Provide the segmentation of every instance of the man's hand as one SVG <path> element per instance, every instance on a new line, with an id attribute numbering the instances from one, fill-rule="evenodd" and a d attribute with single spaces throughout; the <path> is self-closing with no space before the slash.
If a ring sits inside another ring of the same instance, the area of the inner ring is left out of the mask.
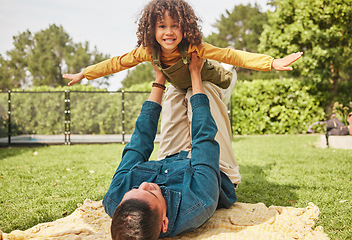
<path id="1" fill-rule="evenodd" d="M 189 65 L 189 69 L 192 74 L 192 72 L 199 73 L 200 73 L 203 67 L 204 63 L 204 59 L 198 57 L 197 54 L 198 53 L 193 52 L 195 53 L 192 53 L 191 57 L 191 61 Z"/>
<path id="2" fill-rule="evenodd" d="M 298 52 L 289 55 L 283 58 L 279 59 L 274 59 L 272 63 L 272 68 L 278 71 L 291 71 L 294 69 L 291 67 L 287 67 L 291 64 L 300 58 L 303 54 L 303 52 Z"/>
<path id="3" fill-rule="evenodd" d="M 84 79 L 84 75 L 83 72 L 79 72 L 81 73 L 73 74 L 63 74 L 63 78 L 71 80 L 68 84 L 70 86 L 74 84 L 79 82 Z"/>

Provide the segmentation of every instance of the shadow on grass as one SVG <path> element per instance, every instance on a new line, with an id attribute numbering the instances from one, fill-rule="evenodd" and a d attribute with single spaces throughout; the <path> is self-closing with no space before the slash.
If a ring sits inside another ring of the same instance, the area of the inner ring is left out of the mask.
<path id="1" fill-rule="evenodd" d="M 289 184 L 277 184 L 273 182 L 268 181 L 265 172 L 270 169 L 276 164 L 268 164 L 264 166 L 257 166 L 241 165 L 240 169 L 242 177 L 242 181 L 239 187 L 236 191 L 239 202 L 250 203 L 256 203 L 261 202 L 268 206 L 272 205 L 281 206 L 292 206 L 298 199 L 298 195 L 294 192 L 300 187 L 295 185 Z"/>
<path id="2" fill-rule="evenodd" d="M 12 146 L 10 147 L 0 147 L 0 161 L 10 157 L 14 157 L 15 156 L 24 154 L 28 152 L 33 152 L 33 150 L 34 146 L 25 147 L 21 146 Z M 43 146 L 35 146 L 35 148 L 41 147 L 45 147 Z"/>
<path id="3" fill-rule="evenodd" d="M 239 142 L 248 140 L 248 138 L 238 135 L 234 135 L 236 136 L 233 136 L 232 142 L 234 143 L 238 143 Z"/>

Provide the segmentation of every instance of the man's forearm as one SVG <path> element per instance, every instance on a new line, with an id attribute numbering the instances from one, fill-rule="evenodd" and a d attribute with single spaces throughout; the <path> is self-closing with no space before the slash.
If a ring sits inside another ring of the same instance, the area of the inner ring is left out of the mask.
<path id="1" fill-rule="evenodd" d="M 193 53 L 192 55 L 191 62 L 189 66 L 190 76 L 191 74 L 192 87 L 192 91 L 193 95 L 197 94 L 198 93 L 204 93 L 204 90 L 202 85 L 201 74 L 201 70 L 204 64 L 204 59 L 199 58 L 196 53 Z"/>
<path id="2" fill-rule="evenodd" d="M 192 152 L 191 164 L 194 168 L 196 172 L 201 173 L 219 178 L 219 157 L 220 151 L 218 142 L 214 139 L 217 132 L 217 127 L 214 119 L 211 114 L 208 97 L 205 94 L 199 93 L 192 96 L 190 100 L 192 107 L 192 132 L 191 130 L 192 138 L 192 145 L 191 154 Z"/>
<path id="3" fill-rule="evenodd" d="M 161 104 L 162 100 L 163 93 L 165 88 L 165 84 L 166 80 L 164 76 L 160 70 L 153 64 L 153 67 L 155 71 L 156 77 L 154 84 L 153 82 L 152 90 L 148 99 L 149 101 L 153 101 L 158 103 Z"/>
<path id="4" fill-rule="evenodd" d="M 153 82 L 152 90 L 147 101 L 144 102 L 139 116 L 136 121 L 135 128 L 130 141 L 126 146 L 124 150 L 122 160 L 120 166 L 126 164 L 126 170 L 130 167 L 131 163 L 143 161 L 147 161 L 149 158 L 154 146 L 154 140 L 157 132 L 158 120 L 160 116 L 161 108 L 161 103 L 164 90 L 165 78 L 159 69 L 158 70 L 154 64 L 153 66 L 156 73 L 156 78 L 154 84 Z M 125 159 L 127 163 L 125 163 Z"/>
<path id="5" fill-rule="evenodd" d="M 204 93 L 204 88 L 203 90 L 202 82 L 201 78 L 200 73 L 198 73 L 195 69 L 194 71 L 190 71 L 191 73 L 192 85 L 192 89 L 193 95 L 199 93 Z"/>
<path id="6" fill-rule="evenodd" d="M 157 103 L 161 104 L 163 95 L 165 85 L 156 81 L 153 87 L 152 88 L 150 95 L 148 99 L 149 101 L 153 101 Z M 163 85 L 164 87 L 162 87 Z M 159 84 L 161 85 L 158 85 Z"/>
<path id="7" fill-rule="evenodd" d="M 119 168 L 126 164 L 127 167 L 123 167 L 128 169 L 132 166 L 139 162 L 149 161 L 148 160 L 154 148 L 154 142 L 157 131 L 158 122 L 161 110 L 161 105 L 151 101 L 144 102 L 139 116 L 136 121 L 135 128 L 131 137 L 130 141 L 124 149 L 122 156 L 122 160 Z"/>

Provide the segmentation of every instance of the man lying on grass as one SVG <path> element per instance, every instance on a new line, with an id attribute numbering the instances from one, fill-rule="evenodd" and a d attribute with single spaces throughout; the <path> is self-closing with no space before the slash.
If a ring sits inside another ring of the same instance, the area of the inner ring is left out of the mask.
<path id="1" fill-rule="evenodd" d="M 108 191 L 103 200 L 104 209 L 112 218 L 111 233 L 113 239 L 154 239 L 173 236 L 199 227 L 212 217 L 218 207 L 230 207 L 236 200 L 236 195 L 233 183 L 219 168 L 219 145 L 214 138 L 217 132 L 217 126 L 211 114 L 209 104 L 209 98 L 205 95 L 200 75 L 204 60 L 193 54 L 189 67 L 192 78 L 192 87 L 193 95 L 190 99 L 193 114 L 192 119 L 192 146 L 191 153 L 183 151 L 159 161 L 148 161 L 153 149 L 161 108 L 161 103 L 165 81 L 163 74 L 156 68 L 156 81 L 153 85 L 148 101 L 144 102 L 140 115 L 137 120 L 131 140 L 124 149 L 121 162 L 114 176 Z"/>

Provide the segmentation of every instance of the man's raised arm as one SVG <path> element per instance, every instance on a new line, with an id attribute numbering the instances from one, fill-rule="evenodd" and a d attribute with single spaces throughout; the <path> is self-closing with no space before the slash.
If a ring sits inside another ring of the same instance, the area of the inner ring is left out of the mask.
<path id="1" fill-rule="evenodd" d="M 154 142 L 157 130 L 158 122 L 160 116 L 161 108 L 161 103 L 165 86 L 166 79 L 158 68 L 153 64 L 156 74 L 156 79 L 152 86 L 152 90 L 147 101 L 144 102 L 142 107 L 141 112 L 136 122 L 134 131 L 132 135 L 131 139 L 124 149 L 121 162 L 117 171 L 129 171 L 132 166 L 139 162 L 143 162 L 148 161 L 151 154 L 154 148 Z"/>

